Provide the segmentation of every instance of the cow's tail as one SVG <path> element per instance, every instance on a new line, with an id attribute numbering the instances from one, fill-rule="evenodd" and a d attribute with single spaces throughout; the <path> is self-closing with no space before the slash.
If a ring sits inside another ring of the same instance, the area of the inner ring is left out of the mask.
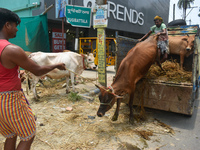
<path id="1" fill-rule="evenodd" d="M 27 79 L 28 85 L 29 91 L 31 89 L 30 78 Z"/>

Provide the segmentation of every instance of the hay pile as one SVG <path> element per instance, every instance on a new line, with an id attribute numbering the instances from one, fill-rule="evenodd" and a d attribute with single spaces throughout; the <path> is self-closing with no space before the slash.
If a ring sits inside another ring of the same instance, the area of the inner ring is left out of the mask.
<path id="1" fill-rule="evenodd" d="M 191 83 L 192 81 L 192 72 L 185 71 L 180 69 L 180 67 L 179 63 L 176 62 L 176 60 L 170 60 L 172 61 L 167 60 L 162 64 L 162 68 L 165 70 L 163 72 L 160 67 L 158 65 L 154 64 L 151 66 L 146 76 L 146 78 L 151 79 L 161 80 L 165 81 L 169 81 L 177 83 L 184 82 Z"/>

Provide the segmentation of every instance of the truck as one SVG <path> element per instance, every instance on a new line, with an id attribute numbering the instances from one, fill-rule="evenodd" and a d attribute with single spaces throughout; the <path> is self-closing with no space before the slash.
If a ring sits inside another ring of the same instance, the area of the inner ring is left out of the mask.
<path id="1" fill-rule="evenodd" d="M 150 108 L 178 113 L 191 116 L 193 112 L 193 106 L 194 102 L 198 95 L 199 82 L 200 78 L 200 38 L 200 31 L 198 25 L 186 25 L 182 26 L 176 26 L 168 27 L 168 34 L 175 36 L 181 36 L 187 34 L 195 34 L 194 52 L 187 59 L 186 57 L 183 65 L 185 70 L 191 72 L 191 82 L 179 82 L 169 81 L 158 79 L 144 77 L 137 83 L 135 92 L 134 97 L 134 105 L 141 105 L 145 107 Z M 116 63 L 115 67 L 116 72 L 123 58 L 125 57 L 129 50 L 137 44 L 137 39 L 134 39 L 118 35 L 116 35 L 116 42 L 117 40 L 116 49 Z M 179 55 L 169 55 L 169 60 L 174 60 L 176 59 L 179 63 Z"/>

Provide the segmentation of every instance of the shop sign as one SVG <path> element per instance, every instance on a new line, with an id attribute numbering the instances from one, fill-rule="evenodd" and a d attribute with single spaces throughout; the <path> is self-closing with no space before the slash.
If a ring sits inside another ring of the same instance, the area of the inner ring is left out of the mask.
<path id="1" fill-rule="evenodd" d="M 64 33 L 64 41 L 62 39 L 62 30 L 60 29 L 52 29 L 52 46 L 53 52 L 64 52 L 62 51 L 66 49 L 66 33 Z M 63 46 L 62 42 L 63 43 L 64 42 L 64 48 Z"/>
<path id="2" fill-rule="evenodd" d="M 67 22 L 71 24 L 73 26 L 79 27 L 83 27 L 90 28 L 91 24 L 91 8 L 84 7 L 78 6 L 67 5 L 66 8 L 66 16 Z"/>

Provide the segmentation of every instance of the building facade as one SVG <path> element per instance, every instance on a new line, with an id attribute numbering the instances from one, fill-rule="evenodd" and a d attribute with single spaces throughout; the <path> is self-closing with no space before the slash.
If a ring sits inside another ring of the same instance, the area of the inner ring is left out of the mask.
<path id="1" fill-rule="evenodd" d="M 142 0 L 138 1 L 134 0 L 107 0 L 108 8 L 108 26 L 106 29 L 106 37 L 114 37 L 117 30 L 120 35 L 125 36 L 133 38 L 139 38 L 148 32 L 150 28 L 154 23 L 153 18 L 157 15 L 161 16 L 166 24 L 168 23 L 169 10 L 170 0 Z M 55 5 L 55 0 L 11 0 L 3 1 L 5 0 L 0 0 L 0 3 L 4 4 L 1 6 L 7 8 L 17 13 L 20 17 L 29 16 L 34 16 L 39 15 L 45 11 L 49 6 L 54 5 L 47 13 L 48 22 L 49 38 L 51 50 L 52 50 L 52 38 L 53 34 L 51 33 L 56 29 L 62 30 L 62 19 L 56 18 Z M 67 23 L 65 18 L 64 21 L 64 31 L 66 34 L 66 40 L 65 44 L 67 49 L 74 50 L 75 45 L 74 45 L 76 37 L 95 37 L 97 32 L 93 27 L 89 28 L 74 27 Z M 75 5 L 87 7 L 95 7 L 95 0 L 68 0 L 68 5 Z M 11 7 L 10 3 L 14 4 Z"/>

